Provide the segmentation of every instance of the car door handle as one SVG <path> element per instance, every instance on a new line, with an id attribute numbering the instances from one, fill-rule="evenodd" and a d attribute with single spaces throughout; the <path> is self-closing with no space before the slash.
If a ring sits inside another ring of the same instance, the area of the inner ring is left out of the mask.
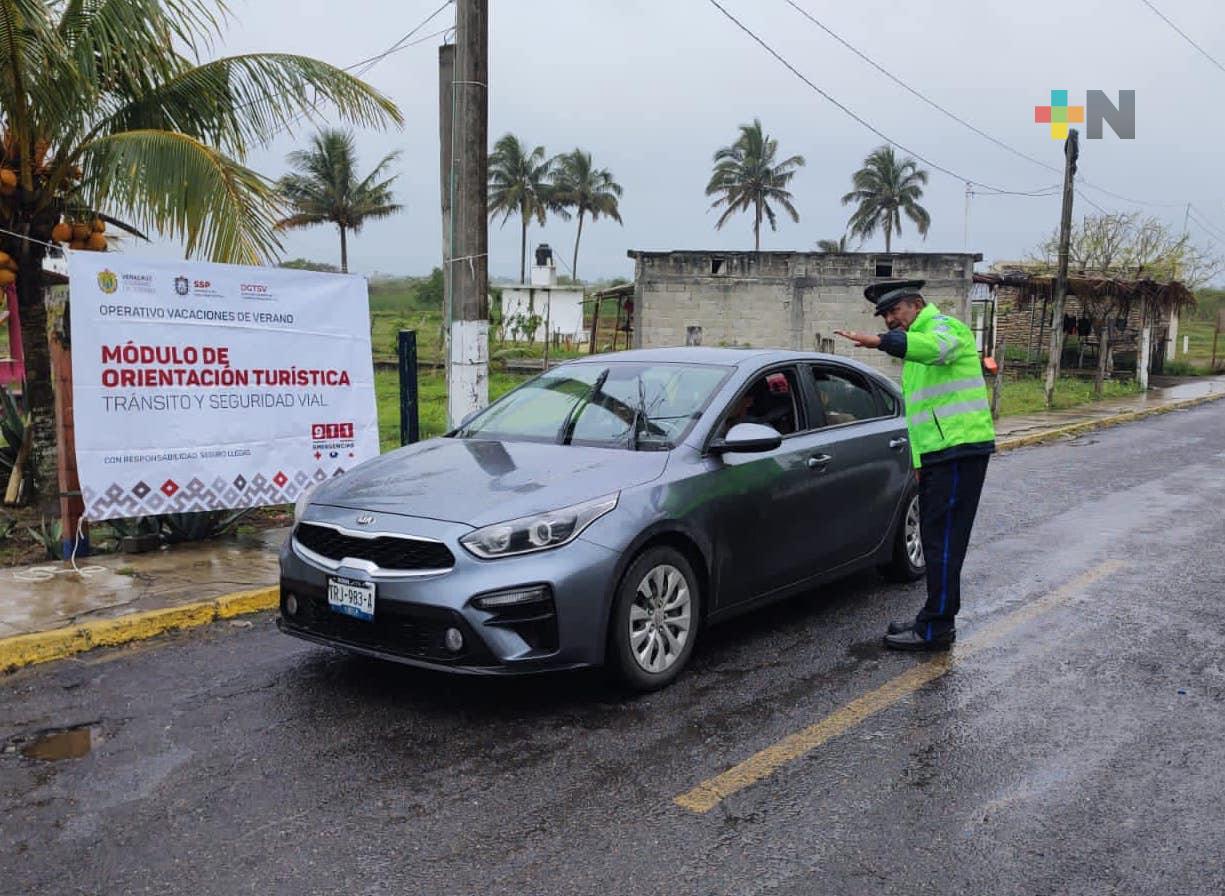
<path id="1" fill-rule="evenodd" d="M 890 449 L 898 449 L 908 444 L 908 439 L 904 437 L 899 437 L 891 440 L 889 444 Z"/>
<path id="2" fill-rule="evenodd" d="M 810 469 L 821 470 L 828 465 L 832 458 L 832 456 L 825 454 L 820 454 L 808 458 L 807 465 Z"/>

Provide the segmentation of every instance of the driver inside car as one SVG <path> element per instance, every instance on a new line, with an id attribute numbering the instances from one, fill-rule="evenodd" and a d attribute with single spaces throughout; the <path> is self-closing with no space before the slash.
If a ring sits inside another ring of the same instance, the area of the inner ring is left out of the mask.
<path id="1" fill-rule="evenodd" d="M 770 426 L 784 435 L 794 430 L 790 385 L 784 373 L 773 373 L 758 381 L 741 397 L 735 408 L 724 423 L 722 436 L 726 437 L 731 428 L 743 422 Z"/>

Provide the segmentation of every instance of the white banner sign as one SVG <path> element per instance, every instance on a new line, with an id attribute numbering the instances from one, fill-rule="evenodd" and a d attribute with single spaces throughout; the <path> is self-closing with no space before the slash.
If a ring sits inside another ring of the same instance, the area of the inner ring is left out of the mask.
<path id="1" fill-rule="evenodd" d="M 290 503 L 306 488 L 379 454 L 366 284 L 364 278 L 281 269 L 139 259 L 124 254 L 75 252 L 69 256 L 74 412 L 77 463 L 87 517 L 92 520 Z"/>

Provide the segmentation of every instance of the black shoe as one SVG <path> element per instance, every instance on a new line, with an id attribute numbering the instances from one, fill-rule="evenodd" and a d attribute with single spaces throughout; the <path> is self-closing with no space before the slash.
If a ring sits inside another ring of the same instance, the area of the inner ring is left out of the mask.
<path id="1" fill-rule="evenodd" d="M 914 619 L 907 621 L 891 621 L 887 627 L 887 634 L 892 635 L 900 634 L 914 629 L 915 625 Z"/>
<path id="2" fill-rule="evenodd" d="M 956 637 L 955 629 L 929 639 L 924 639 L 912 626 L 904 632 L 886 635 L 884 639 L 884 645 L 890 649 L 906 651 L 947 651 L 955 641 Z"/>

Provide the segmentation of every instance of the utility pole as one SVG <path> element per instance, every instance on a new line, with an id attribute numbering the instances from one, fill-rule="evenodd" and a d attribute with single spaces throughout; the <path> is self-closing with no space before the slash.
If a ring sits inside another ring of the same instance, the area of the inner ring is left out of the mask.
<path id="1" fill-rule="evenodd" d="M 467 415 L 486 406 L 488 399 L 488 225 L 487 200 L 488 0 L 456 0 L 456 36 L 453 89 L 455 139 L 454 154 L 455 185 L 452 213 L 453 226 L 448 264 L 451 280 L 453 318 L 450 324 L 448 414 L 450 427 L 458 425 Z"/>
<path id="2" fill-rule="evenodd" d="M 454 93 L 453 89 L 455 48 L 451 43 L 439 47 L 439 104 L 440 178 L 442 237 L 443 303 L 442 328 L 440 343 L 444 358 L 449 359 L 444 369 L 449 394 L 451 373 L 449 360 L 450 328 L 453 310 L 452 270 L 450 266 L 452 230 L 452 202 L 455 183 L 453 155 L 454 137 L 453 123 Z"/>
<path id="3" fill-rule="evenodd" d="M 1054 303 L 1052 323 L 1050 334 L 1050 346 L 1045 385 L 1045 405 L 1049 408 L 1052 403 L 1054 391 L 1060 368 L 1064 334 L 1062 324 L 1066 294 L 1074 184 L 1078 155 L 1078 131 L 1072 128 L 1065 142 L 1065 171 L 1059 244 L 1058 267 L 1054 290 Z"/>
<path id="4" fill-rule="evenodd" d="M 963 251 L 968 251 L 968 235 L 970 215 L 971 199 L 973 194 L 971 182 L 967 181 L 965 185 L 965 215 L 963 235 Z"/>

